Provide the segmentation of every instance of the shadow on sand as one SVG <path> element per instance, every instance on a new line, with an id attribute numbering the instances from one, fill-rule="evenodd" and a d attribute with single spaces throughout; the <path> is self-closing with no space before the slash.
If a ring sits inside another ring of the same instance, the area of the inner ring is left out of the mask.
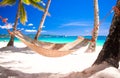
<path id="1" fill-rule="evenodd" d="M 29 47 L 21 48 L 14 47 L 8 46 L 10 47 L 4 47 L 0 48 L 0 52 L 12 52 L 13 53 L 17 52 L 29 54 L 34 54 L 31 49 L 27 48 Z"/>
<path id="2" fill-rule="evenodd" d="M 24 73 L 16 70 L 12 70 L 5 68 L 1 66 L 0 67 L 0 78 L 50 78 L 48 77 L 52 74 L 50 73 L 33 73 L 35 74 Z"/>
<path id="3" fill-rule="evenodd" d="M 67 75 L 56 73 L 24 73 L 24 72 L 17 70 L 13 70 L 9 68 L 11 67 L 6 67 L 0 66 L 0 78 L 64 78 L 64 77 L 68 75 L 66 74 Z M 34 52 L 31 52 L 33 51 L 26 47 L 24 48 L 8 47 L 2 47 L 4 48 L 0 48 L 0 53 L 4 53 L 2 52 L 7 53 L 16 53 L 16 51 L 20 53 L 30 54 L 34 54 Z M 4 63 L 1 62 L 0 64 L 5 65 L 3 64 L 7 64 L 10 63 L 8 64 L 13 63 L 17 61 L 9 61 L 7 62 L 2 62 Z M 0 57 L 1 59 L 4 57 Z"/>

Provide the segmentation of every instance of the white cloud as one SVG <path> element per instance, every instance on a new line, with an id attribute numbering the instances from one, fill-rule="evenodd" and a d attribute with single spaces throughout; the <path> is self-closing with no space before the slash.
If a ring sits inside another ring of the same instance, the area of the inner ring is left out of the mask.
<path id="1" fill-rule="evenodd" d="M 98 33 L 99 35 L 97 36 L 102 35 L 102 36 L 105 35 L 105 36 L 108 35 L 109 31 L 109 29 L 105 29 L 101 28 L 103 29 L 99 29 Z M 89 29 L 85 30 L 84 35 L 88 35 L 92 36 L 92 33 L 93 29 L 91 30 L 87 30 Z"/>
<path id="2" fill-rule="evenodd" d="M 34 29 L 28 30 L 30 29 L 26 29 L 25 32 L 34 33 L 38 31 Z M 47 32 L 46 30 L 43 30 L 41 31 L 42 33 Z"/>
<path id="3" fill-rule="evenodd" d="M 19 29 L 22 30 L 24 30 L 24 28 Z"/>
<path id="4" fill-rule="evenodd" d="M 59 27 L 61 27 L 74 26 L 92 26 L 93 24 L 93 22 L 68 22 L 70 23 L 63 24 Z"/>
<path id="5" fill-rule="evenodd" d="M 43 33 L 46 32 L 48 31 L 42 30 Z"/>
<path id="6" fill-rule="evenodd" d="M 44 28 L 45 28 L 45 26 L 41 26 Z"/>
<path id="7" fill-rule="evenodd" d="M 16 23 L 11 23 L 11 25 L 14 25 Z M 21 24 L 19 23 L 17 23 L 17 26 Z"/>
<path id="8" fill-rule="evenodd" d="M 19 30 L 21 28 L 16 28 Z"/>
<path id="9" fill-rule="evenodd" d="M 33 33 L 38 31 L 36 30 L 30 30 L 26 29 L 25 32 L 33 32 Z"/>
<path id="10" fill-rule="evenodd" d="M 32 28 L 35 29 L 35 27 Z"/>
<path id="11" fill-rule="evenodd" d="M 42 1 L 41 2 L 41 3 L 44 7 L 46 4 Z"/>
<path id="12" fill-rule="evenodd" d="M 84 30 L 84 35 L 89 36 L 93 35 L 92 34 L 92 30 L 88 29 Z"/>
<path id="13" fill-rule="evenodd" d="M 8 24 L 3 26 L 0 26 L 1 29 L 9 29 L 13 28 L 11 23 Z"/>
<path id="14" fill-rule="evenodd" d="M 21 31 L 25 29 L 23 28 L 16 28 Z"/>
<path id="15" fill-rule="evenodd" d="M 99 31 L 99 35 L 108 35 L 109 31 L 109 29 L 101 29 L 103 30 Z"/>
<path id="16" fill-rule="evenodd" d="M 28 26 L 33 26 L 33 24 L 31 23 L 29 23 Z"/>

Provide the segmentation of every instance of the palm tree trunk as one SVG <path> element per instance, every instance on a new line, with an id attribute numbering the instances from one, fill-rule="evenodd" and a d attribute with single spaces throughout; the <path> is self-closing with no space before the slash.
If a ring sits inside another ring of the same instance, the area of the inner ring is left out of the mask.
<path id="1" fill-rule="evenodd" d="M 94 63 L 95 64 L 99 64 L 103 62 L 104 61 L 105 61 L 111 65 L 117 68 L 119 67 L 120 53 L 120 14 L 119 12 L 119 15 L 117 15 L 118 13 L 115 13 L 115 14 L 112 21 L 111 27 L 109 33 L 109 34 L 105 43 L 98 57 Z M 120 5 L 120 0 L 118 0 L 118 1 L 116 6 L 119 10 L 120 13 Z"/>
<path id="2" fill-rule="evenodd" d="M 90 43 L 88 48 L 86 52 L 91 52 L 95 51 L 96 47 L 96 43 L 99 29 L 99 13 L 98 0 L 94 0 L 94 26 L 92 34 L 92 38 L 91 43 Z"/>
<path id="3" fill-rule="evenodd" d="M 118 9 L 119 9 L 119 11 L 118 11 L 117 12 L 117 14 L 115 10 L 115 14 L 112 20 L 111 26 L 109 32 L 109 33 L 105 42 L 101 51 L 98 56 L 96 60 L 91 67 L 88 68 L 81 72 L 79 72 L 73 73 L 69 75 L 66 77 L 64 78 L 90 78 L 88 77 L 92 78 L 94 77 L 89 77 L 92 75 L 100 71 L 106 69 L 104 68 L 113 67 L 118 68 L 119 66 L 120 57 L 120 0 L 117 0 L 117 5 L 116 3 L 117 11 Z M 108 74 L 110 73 L 106 74 L 104 75 L 110 75 Z M 102 75 L 103 71 L 101 74 L 98 75 Z M 105 74 L 107 72 L 106 70 Z"/>
<path id="4" fill-rule="evenodd" d="M 13 27 L 13 31 L 15 31 L 17 27 L 19 17 L 20 7 L 21 2 L 22 4 L 21 0 L 19 0 L 18 10 L 16 16 L 15 22 Z M 10 40 L 7 45 L 8 46 L 14 46 L 14 36 L 12 34 Z"/>
<path id="5" fill-rule="evenodd" d="M 47 6 L 46 7 L 45 12 L 42 17 L 42 19 L 39 26 L 38 30 L 34 38 L 34 40 L 38 40 L 38 38 L 42 30 L 43 25 L 46 17 L 48 13 L 49 5 L 50 7 L 51 0 L 48 0 Z"/>

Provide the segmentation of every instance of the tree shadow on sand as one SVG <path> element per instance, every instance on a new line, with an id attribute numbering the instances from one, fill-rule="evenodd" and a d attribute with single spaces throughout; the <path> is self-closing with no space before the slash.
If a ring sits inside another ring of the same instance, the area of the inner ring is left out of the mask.
<path id="1" fill-rule="evenodd" d="M 1 66 L 0 67 L 0 78 L 63 78 L 69 75 L 70 74 L 66 74 L 52 73 L 24 73 L 20 71 L 16 70 L 12 70 L 5 68 Z"/>
<path id="2" fill-rule="evenodd" d="M 17 52 L 29 54 L 34 54 L 32 50 L 27 47 L 23 48 L 12 47 L 10 46 L 8 47 L 4 47 L 0 48 L 0 52 L 10 52 L 14 53 Z"/>
<path id="3" fill-rule="evenodd" d="M 1 66 L 0 67 L 0 78 L 47 78 L 52 74 L 50 73 L 33 73 L 35 74 L 24 73 L 16 70 L 12 70 L 5 68 Z"/>

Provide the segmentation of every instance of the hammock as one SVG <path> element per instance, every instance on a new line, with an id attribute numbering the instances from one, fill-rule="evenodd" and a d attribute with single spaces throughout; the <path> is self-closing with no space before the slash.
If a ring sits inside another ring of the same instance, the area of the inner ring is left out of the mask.
<path id="1" fill-rule="evenodd" d="M 59 57 L 67 55 L 73 52 L 74 52 L 81 47 L 85 46 L 89 43 L 89 40 L 87 39 L 85 39 L 82 37 L 79 38 L 73 42 L 64 44 L 58 44 L 46 42 L 41 42 L 35 41 L 19 32 L 20 31 L 15 31 L 13 32 L 9 32 L 10 34 L 15 36 L 20 40 L 31 49 L 36 52 L 44 56 L 51 57 Z M 85 43 L 86 45 L 82 45 Z"/>

